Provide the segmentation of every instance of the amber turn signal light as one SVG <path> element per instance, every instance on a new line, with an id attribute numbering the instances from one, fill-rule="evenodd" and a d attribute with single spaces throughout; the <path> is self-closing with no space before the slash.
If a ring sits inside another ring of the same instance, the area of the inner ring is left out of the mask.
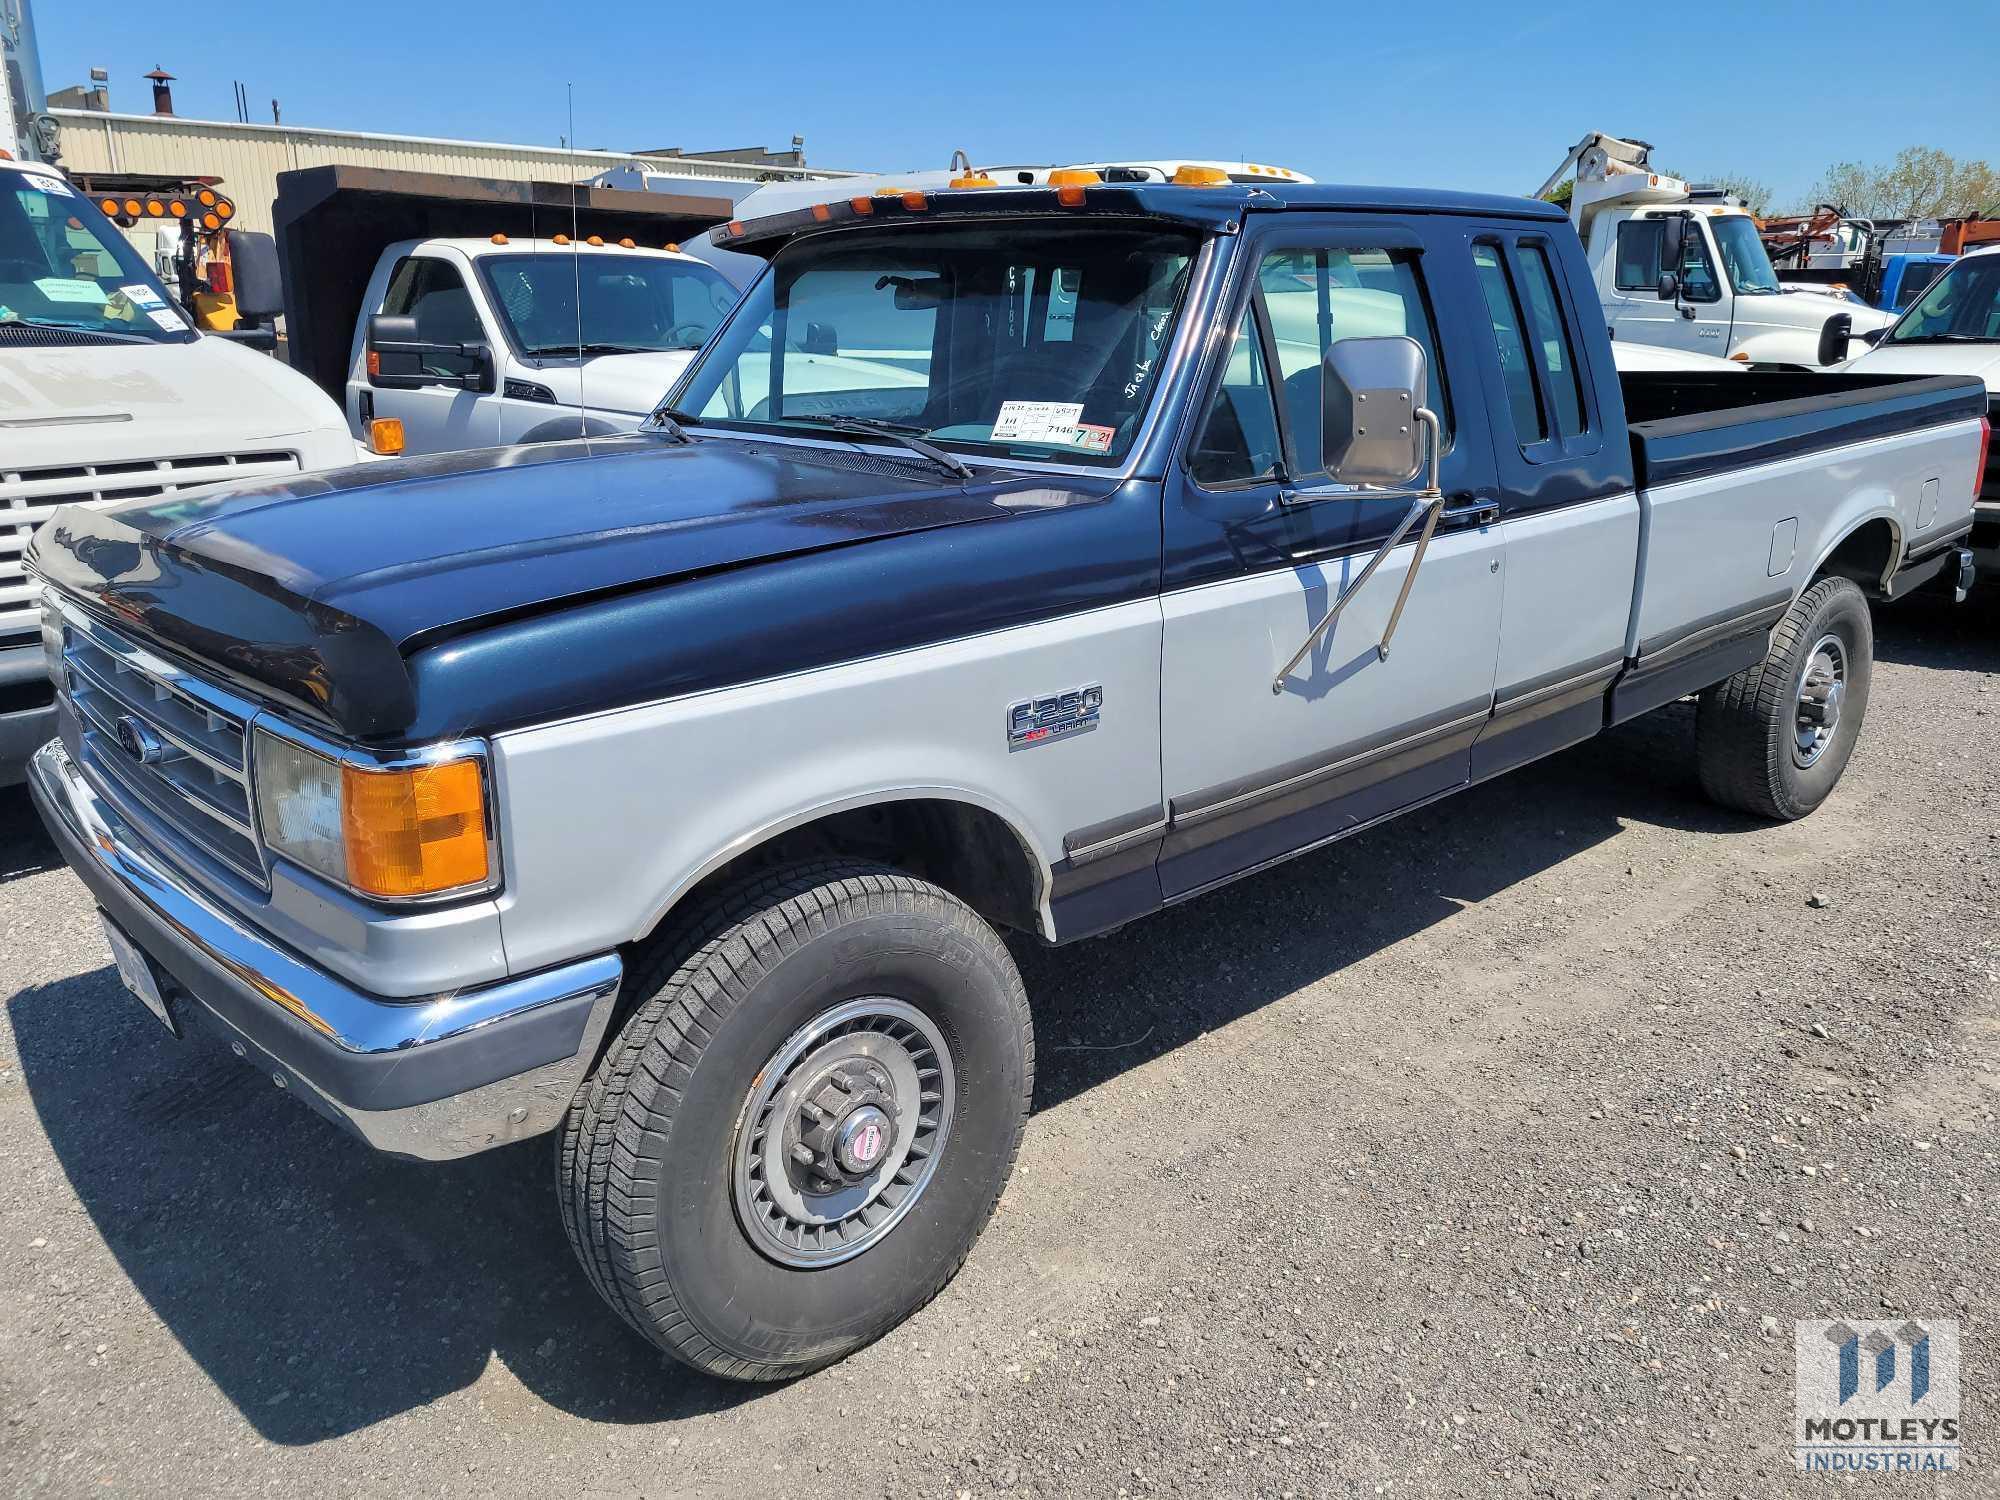
<path id="1" fill-rule="evenodd" d="M 342 765 L 342 820 L 349 883 L 363 893 L 392 898 L 422 896 L 483 884 L 490 876 L 481 773 L 478 761 L 467 759 L 405 769 L 381 771 Z"/>
<path id="2" fill-rule="evenodd" d="M 399 418 L 373 418 L 369 425 L 369 439 L 371 451 L 381 455 L 392 456 L 403 452 L 405 445 L 404 423 Z M 379 356 L 371 351 L 369 355 L 371 374 L 378 373 Z"/>

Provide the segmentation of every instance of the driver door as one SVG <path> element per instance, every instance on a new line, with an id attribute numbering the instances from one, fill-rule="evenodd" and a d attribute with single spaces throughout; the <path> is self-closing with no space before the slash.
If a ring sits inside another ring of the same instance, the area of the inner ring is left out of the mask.
<path id="1" fill-rule="evenodd" d="M 466 355 L 440 353 L 424 355 L 424 373 L 437 377 L 441 383 L 413 388 L 375 387 L 364 369 L 355 372 L 363 402 L 376 418 L 398 418 L 404 423 L 405 452 L 414 455 L 492 446 L 499 442 L 498 402 L 477 391 L 462 388 L 457 382 L 481 369 L 479 361 Z M 438 256 L 414 255 L 403 258 L 393 270 L 379 312 L 415 317 L 421 340 L 440 343 L 485 343 L 490 350 L 504 347 L 494 330 L 488 328 L 458 266 Z"/>
<path id="2" fill-rule="evenodd" d="M 1699 217 L 1689 218 L 1680 271 L 1682 291 L 1678 302 L 1657 295 L 1666 226 L 1662 217 L 1630 218 L 1616 224 L 1608 287 L 1603 298 L 1607 320 L 1615 339 L 1723 357 L 1729 353 L 1731 307 L 1703 221 Z"/>
<path id="3" fill-rule="evenodd" d="M 1238 252 L 1231 339 L 1210 357 L 1192 435 L 1167 481 L 1161 724 L 1164 782 L 1174 823 L 1157 861 L 1163 893 L 1169 900 L 1325 841 L 1468 780 L 1470 746 L 1491 710 L 1501 610 L 1502 545 L 1491 504 L 1497 479 L 1474 366 L 1467 350 L 1439 346 L 1435 308 L 1450 326 L 1473 327 L 1459 275 L 1429 264 L 1421 225 L 1287 216 Z M 1280 678 L 1280 669 L 1411 509 L 1412 492 L 1339 486 L 1327 477 L 1321 455 L 1321 355 L 1339 338 L 1408 334 L 1426 349 L 1430 404 L 1444 427 L 1441 481 L 1449 506 L 1416 576 L 1386 659 L 1376 651 L 1415 555 L 1415 531 L 1390 553 L 1303 662 Z M 1463 254 L 1429 221 L 1441 255 Z"/>

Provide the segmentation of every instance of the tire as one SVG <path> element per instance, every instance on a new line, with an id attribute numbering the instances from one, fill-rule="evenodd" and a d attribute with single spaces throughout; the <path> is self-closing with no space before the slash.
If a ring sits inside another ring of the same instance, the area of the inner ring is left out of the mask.
<path id="1" fill-rule="evenodd" d="M 1865 595 L 1851 579 L 1827 577 L 1805 591 L 1774 630 L 1765 660 L 1702 692 L 1698 703 L 1696 739 L 1700 779 L 1707 794 L 1721 805 L 1769 819 L 1789 821 L 1807 816 L 1832 792 L 1847 764 L 1865 716 L 1872 673 L 1872 623 Z M 1836 723 L 1812 722 L 1825 708 L 1806 703 L 1809 670 L 1814 700 L 1826 693 L 1829 661 L 1837 667 Z"/>
<path id="2" fill-rule="evenodd" d="M 993 1211 L 1012 1170 L 1033 1088 L 1033 1036 L 1023 984 L 995 930 L 947 891 L 885 867 L 841 861 L 766 870 L 721 893 L 687 924 L 633 960 L 629 985 L 640 1000 L 570 1110 L 558 1142 L 558 1186 L 568 1238 L 597 1290 L 630 1325 L 665 1351 L 710 1374 L 751 1381 L 790 1378 L 830 1364 L 873 1341 L 925 1305 L 955 1275 Z M 841 1207 L 873 1192 L 867 1207 L 829 1228 L 812 1229 L 776 1204 Z M 810 1139 L 821 1147 L 815 1166 L 774 1167 L 765 1147 Z M 869 1099 L 881 1099 L 882 1130 L 862 1129 Z M 834 1066 L 852 1093 L 812 1084 Z M 872 1150 L 872 1174 L 840 1178 Z M 807 1103 L 832 1105 L 810 1126 Z M 852 1135 L 845 1148 L 812 1130 Z M 806 1196 L 812 1187 L 836 1187 L 839 1196 Z"/>

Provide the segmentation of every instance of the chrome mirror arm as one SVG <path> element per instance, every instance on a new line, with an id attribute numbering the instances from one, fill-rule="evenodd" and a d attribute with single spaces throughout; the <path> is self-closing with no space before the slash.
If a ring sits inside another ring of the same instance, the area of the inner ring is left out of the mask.
<path id="1" fill-rule="evenodd" d="M 1440 485 L 1441 427 L 1436 414 L 1426 408 L 1417 408 L 1416 418 L 1426 429 L 1429 442 L 1427 487 L 1412 502 L 1411 507 L 1352 583 L 1343 590 L 1297 650 L 1272 680 L 1271 691 L 1275 696 L 1283 693 L 1285 680 L 1316 645 L 1352 599 L 1420 520 L 1423 524 L 1409 568 L 1377 647 L 1378 660 L 1386 660 L 1392 637 L 1445 504 Z"/>

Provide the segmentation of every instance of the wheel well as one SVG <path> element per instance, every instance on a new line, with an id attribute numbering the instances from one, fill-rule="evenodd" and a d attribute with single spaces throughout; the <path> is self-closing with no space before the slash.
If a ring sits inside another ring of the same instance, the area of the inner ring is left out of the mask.
<path id="1" fill-rule="evenodd" d="M 1816 577 L 1838 576 L 1848 578 L 1866 589 L 1878 592 L 1882 589 L 1896 555 L 1897 535 L 1895 527 L 1885 518 L 1876 518 L 1865 523 L 1843 539 L 1822 564 Z"/>
<path id="2" fill-rule="evenodd" d="M 980 806 L 944 798 L 890 800 L 832 813 L 784 831 L 743 852 L 707 874 L 676 902 L 672 912 L 694 910 L 714 891 L 739 879 L 747 871 L 831 856 L 859 857 L 896 868 L 948 890 L 994 925 L 1039 934 L 1040 868 L 1023 839 L 1004 818 Z"/>

